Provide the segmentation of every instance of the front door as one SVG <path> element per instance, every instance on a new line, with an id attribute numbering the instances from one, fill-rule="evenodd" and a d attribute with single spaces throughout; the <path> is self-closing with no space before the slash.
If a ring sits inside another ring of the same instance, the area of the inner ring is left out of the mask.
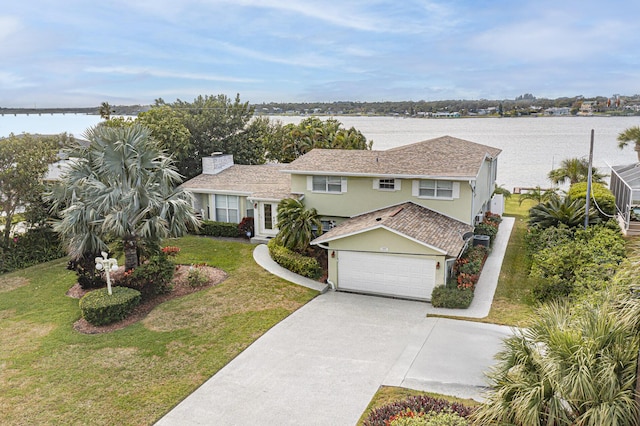
<path id="1" fill-rule="evenodd" d="M 270 203 L 262 203 L 261 208 L 261 225 L 260 227 L 264 235 L 273 235 L 273 236 L 277 235 L 278 231 L 277 224 L 277 208 L 278 204 Z"/>

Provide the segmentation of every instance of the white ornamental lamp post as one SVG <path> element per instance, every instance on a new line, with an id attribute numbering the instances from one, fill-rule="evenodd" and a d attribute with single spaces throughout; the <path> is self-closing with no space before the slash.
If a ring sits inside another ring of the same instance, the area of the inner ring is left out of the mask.
<path id="1" fill-rule="evenodd" d="M 113 258 L 108 258 L 108 254 L 105 251 L 101 252 L 102 257 L 95 257 L 96 269 L 100 271 L 104 269 L 106 277 L 107 282 L 108 294 L 112 295 L 111 281 L 110 276 L 110 272 L 118 269 L 117 259 Z"/>

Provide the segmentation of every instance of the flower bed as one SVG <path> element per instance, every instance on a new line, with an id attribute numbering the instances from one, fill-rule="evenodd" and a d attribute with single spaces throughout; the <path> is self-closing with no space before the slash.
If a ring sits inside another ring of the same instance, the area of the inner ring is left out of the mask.
<path id="1" fill-rule="evenodd" d="M 483 245 L 475 245 L 467 248 L 464 252 L 455 262 L 452 277 L 446 285 L 436 287 L 432 293 L 431 302 L 434 307 L 439 307 L 461 309 L 465 309 L 469 307 L 473 299 L 473 293 L 483 267 L 490 250 L 490 248 Z M 488 212 L 485 216 L 483 222 L 477 225 L 474 231 L 475 235 L 486 235 L 490 237 L 490 245 L 492 245 L 500 223 L 503 219 L 498 215 Z"/>

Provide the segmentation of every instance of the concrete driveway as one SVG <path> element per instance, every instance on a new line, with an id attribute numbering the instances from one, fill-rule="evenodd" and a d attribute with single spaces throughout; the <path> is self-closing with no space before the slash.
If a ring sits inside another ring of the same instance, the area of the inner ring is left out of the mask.
<path id="1" fill-rule="evenodd" d="M 392 385 L 480 399 L 485 382 L 483 373 L 493 362 L 492 356 L 500 349 L 502 339 L 511 334 L 510 328 L 493 325 L 426 317 L 428 307 L 425 303 L 343 293 L 330 292 L 319 296 L 270 330 L 159 421 L 161 425 L 354 425 L 380 386 Z"/>

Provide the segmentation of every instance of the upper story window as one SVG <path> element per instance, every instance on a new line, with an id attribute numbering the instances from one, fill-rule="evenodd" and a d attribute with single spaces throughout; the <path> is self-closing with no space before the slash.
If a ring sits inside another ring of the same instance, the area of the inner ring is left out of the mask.
<path id="1" fill-rule="evenodd" d="M 395 179 L 380 179 L 379 182 L 379 189 L 391 189 L 391 190 L 395 188 Z"/>
<path id="2" fill-rule="evenodd" d="M 346 192 L 346 183 L 347 181 L 345 177 L 335 176 L 308 176 L 308 190 L 315 192 L 340 193 Z"/>
<path id="3" fill-rule="evenodd" d="M 374 189 L 390 191 L 396 191 L 401 189 L 401 179 L 395 179 L 391 178 L 383 179 L 373 178 L 373 187 Z"/>
<path id="4" fill-rule="evenodd" d="M 426 179 L 424 180 L 414 181 L 413 191 L 413 195 L 419 197 L 426 198 L 454 199 L 459 197 L 459 182 L 439 180 Z"/>

